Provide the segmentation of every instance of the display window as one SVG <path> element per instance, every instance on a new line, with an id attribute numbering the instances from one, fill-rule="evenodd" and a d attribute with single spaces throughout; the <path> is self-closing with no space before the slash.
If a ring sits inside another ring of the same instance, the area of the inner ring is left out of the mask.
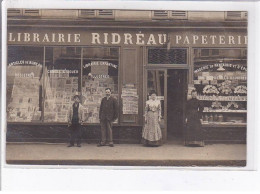
<path id="1" fill-rule="evenodd" d="M 45 60 L 44 83 L 44 95 L 45 99 L 44 104 L 44 122 L 67 122 L 68 114 L 69 107 L 72 106 L 73 101 L 73 97 L 75 94 L 79 94 L 80 90 L 81 59 L 81 48 L 75 47 L 46 47 L 45 56 Z"/>
<path id="2" fill-rule="evenodd" d="M 30 122 L 34 121 L 50 123 L 52 122 L 59 123 L 63 123 L 67 122 L 68 115 L 68 111 L 73 102 L 73 97 L 77 94 L 81 95 L 81 101 L 84 108 L 84 115 L 83 119 L 85 123 L 99 123 L 99 109 L 101 100 L 105 95 L 105 88 L 111 88 L 113 96 L 118 99 L 119 52 L 119 49 L 115 47 L 49 47 L 32 47 L 18 46 L 14 47 L 10 46 L 8 50 L 7 83 L 7 114 L 9 122 Z"/>
<path id="3" fill-rule="evenodd" d="M 215 123 L 225 125 L 227 124 L 232 125 L 246 125 L 247 101 L 247 64 L 246 49 L 194 49 L 194 55 L 193 59 L 194 63 L 194 86 L 198 94 L 197 98 L 200 100 L 204 107 L 203 114 L 203 123 Z"/>
<path id="4" fill-rule="evenodd" d="M 84 123 L 99 123 L 99 110 L 102 98 L 105 96 L 105 89 L 110 87 L 112 91 L 112 95 L 118 100 L 118 85 L 119 63 L 119 49 L 111 47 L 90 47 L 86 48 L 83 48 L 83 56 L 82 79 L 82 104 L 84 108 Z"/>
<path id="5" fill-rule="evenodd" d="M 43 60 L 43 53 L 44 48 L 42 47 L 13 46 L 9 46 L 8 49 L 7 79 L 7 122 L 37 122 L 41 120 L 42 114 L 42 82 Z"/>

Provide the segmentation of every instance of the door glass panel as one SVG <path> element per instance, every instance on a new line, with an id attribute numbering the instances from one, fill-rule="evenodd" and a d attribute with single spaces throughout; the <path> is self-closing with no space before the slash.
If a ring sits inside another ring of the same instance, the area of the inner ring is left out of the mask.
<path id="1" fill-rule="evenodd" d="M 164 123 L 164 101 L 165 103 L 164 96 L 164 71 L 162 70 L 147 70 L 147 100 L 149 99 L 149 95 L 152 90 L 156 91 L 157 95 L 161 102 L 161 106 L 162 110 L 161 109 L 162 117 L 162 122 L 160 123 Z"/>

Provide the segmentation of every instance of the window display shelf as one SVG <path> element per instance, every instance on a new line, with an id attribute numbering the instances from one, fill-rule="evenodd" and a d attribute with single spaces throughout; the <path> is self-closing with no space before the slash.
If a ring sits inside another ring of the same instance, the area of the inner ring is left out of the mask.
<path id="1" fill-rule="evenodd" d="M 203 101 L 247 101 L 247 96 L 197 96 L 197 99 Z"/>
<path id="2" fill-rule="evenodd" d="M 211 110 L 209 111 L 203 111 L 203 113 L 247 113 L 247 110 Z"/>
<path id="3" fill-rule="evenodd" d="M 246 127 L 247 125 L 246 123 L 242 123 L 226 122 L 201 122 L 203 127 Z"/>
<path id="4" fill-rule="evenodd" d="M 203 127 L 222 128 L 228 127 L 232 128 L 241 128 L 246 127 L 247 109 L 247 65 L 245 56 L 242 54 L 242 50 L 238 49 L 232 49 L 228 50 L 220 49 L 194 49 L 194 79 L 193 81 L 194 87 L 197 92 L 197 98 L 200 102 L 200 106 L 203 107 L 203 119 L 201 122 Z M 213 56 L 203 57 L 202 54 L 207 54 L 207 51 L 209 55 L 215 53 L 220 55 L 218 56 Z"/>

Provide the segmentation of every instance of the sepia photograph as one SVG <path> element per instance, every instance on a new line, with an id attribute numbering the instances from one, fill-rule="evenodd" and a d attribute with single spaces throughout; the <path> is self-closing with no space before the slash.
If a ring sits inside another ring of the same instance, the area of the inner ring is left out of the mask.
<path id="1" fill-rule="evenodd" d="M 248 12 L 243 10 L 232 11 L 178 10 L 170 6 L 168 10 L 114 9 L 47 9 L 7 8 L 7 29 L 6 84 L 6 162 L 7 166 L 18 165 L 62 165 L 115 166 L 208 167 L 247 167 L 247 146 L 248 58 Z"/>

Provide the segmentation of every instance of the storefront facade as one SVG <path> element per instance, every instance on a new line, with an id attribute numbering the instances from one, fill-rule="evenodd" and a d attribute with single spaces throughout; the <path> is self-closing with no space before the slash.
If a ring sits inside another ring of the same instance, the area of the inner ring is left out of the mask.
<path id="1" fill-rule="evenodd" d="M 125 18 L 121 14 L 125 11 L 112 10 L 114 18 L 72 18 L 68 19 L 55 15 L 55 20 L 51 13 L 41 10 L 41 16 L 24 16 L 13 15 L 8 17 L 7 100 L 7 141 L 39 141 L 62 142 L 67 141 L 67 112 L 72 100 L 73 95 L 79 92 L 84 110 L 83 138 L 90 142 L 97 142 L 99 138 L 99 123 L 98 114 L 100 102 L 107 87 L 112 88 L 113 95 L 119 102 L 119 118 L 114 124 L 114 138 L 116 143 L 129 142 L 136 143 L 140 142 L 143 123 L 144 105 L 150 91 L 155 89 L 161 101 L 163 118 L 161 124 L 164 142 L 182 138 L 185 124 L 185 120 L 187 95 L 192 87 L 196 88 L 204 107 L 202 122 L 207 142 L 237 142 L 242 143 L 246 141 L 247 61 L 247 21 L 242 19 L 237 22 L 221 19 L 220 14 L 226 15 L 226 12 L 219 12 L 215 18 L 204 18 L 202 13 L 199 20 L 192 21 L 191 13 L 184 19 L 152 19 L 144 18 L 138 21 L 126 14 L 130 18 Z M 74 10 L 70 13 L 81 13 L 83 10 Z"/>

